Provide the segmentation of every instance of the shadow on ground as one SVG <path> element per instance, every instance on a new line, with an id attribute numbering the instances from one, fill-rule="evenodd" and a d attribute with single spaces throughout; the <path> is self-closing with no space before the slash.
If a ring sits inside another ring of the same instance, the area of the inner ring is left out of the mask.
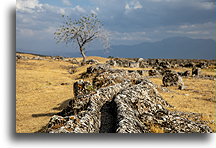
<path id="1" fill-rule="evenodd" d="M 67 107 L 67 106 L 69 102 L 72 98 L 68 99 L 64 101 L 61 103 L 59 103 L 57 107 L 52 108 L 53 110 L 57 110 L 60 111 Z M 46 113 L 32 114 L 32 117 L 36 117 L 35 118 L 39 117 L 48 116 L 52 116 L 58 114 L 56 112 L 52 112 L 50 113 Z"/>

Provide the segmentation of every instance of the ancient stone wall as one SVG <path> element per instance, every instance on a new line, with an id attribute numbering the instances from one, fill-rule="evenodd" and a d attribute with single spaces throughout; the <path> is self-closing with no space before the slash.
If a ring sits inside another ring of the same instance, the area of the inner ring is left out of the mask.
<path id="1" fill-rule="evenodd" d="M 108 61 L 107 60 L 107 64 L 112 65 L 110 66 L 128 67 L 132 68 L 135 67 L 145 68 L 150 67 L 154 67 L 155 69 L 158 67 L 163 68 L 167 68 L 184 67 L 191 68 L 195 67 L 200 68 L 206 68 L 209 66 L 215 66 L 216 64 L 216 62 L 213 60 L 194 60 L 186 59 L 188 60 L 180 59 L 141 59 L 143 58 L 135 59 L 125 59 L 115 58 Z"/>
<path id="2" fill-rule="evenodd" d="M 70 101 L 67 108 L 66 108 L 56 115 L 52 117 L 46 127 L 41 132 L 54 133 L 148 133 L 153 132 L 151 127 L 156 127 L 165 133 L 187 133 L 194 132 L 205 133 L 212 132 L 211 129 L 200 121 L 192 121 L 184 117 L 189 113 L 183 113 L 184 115 L 165 109 L 168 107 L 172 107 L 161 97 L 153 83 L 141 75 L 137 72 L 128 73 L 128 71 L 114 70 L 101 65 L 97 65 L 87 69 L 87 74 L 94 73 L 94 80 L 91 86 L 94 88 L 91 92 L 87 91 L 82 91 L 88 93 L 82 93 L 78 91 L 74 99 Z M 89 87 L 89 83 L 79 83 L 75 85 L 75 87 L 79 87 L 79 84 L 87 84 Z M 81 88 L 86 90 L 86 87 Z"/>

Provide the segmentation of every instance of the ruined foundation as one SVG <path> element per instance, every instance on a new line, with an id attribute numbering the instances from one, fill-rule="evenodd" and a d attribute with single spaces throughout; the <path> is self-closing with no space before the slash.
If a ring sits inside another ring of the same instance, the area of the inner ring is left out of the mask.
<path id="1" fill-rule="evenodd" d="M 149 80 L 141 75 L 137 72 L 130 72 L 122 70 L 115 70 L 106 65 L 98 65 L 90 67 L 84 75 L 86 77 L 94 75 L 93 84 L 82 81 L 78 81 L 75 85 L 74 83 L 75 96 L 74 100 L 60 113 L 52 117 L 47 125 L 42 131 L 48 133 L 152 133 L 152 127 L 156 127 L 164 133 L 209 133 L 213 131 L 200 121 L 192 121 L 185 118 L 186 113 L 173 112 L 165 108 L 169 108 L 173 107 L 163 99 L 158 92 L 155 85 Z"/>

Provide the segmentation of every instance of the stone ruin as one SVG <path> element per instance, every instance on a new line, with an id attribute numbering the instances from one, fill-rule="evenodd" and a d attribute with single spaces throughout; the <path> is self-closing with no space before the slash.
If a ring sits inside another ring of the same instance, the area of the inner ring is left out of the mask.
<path id="1" fill-rule="evenodd" d="M 110 60 L 106 63 L 112 66 L 124 67 L 128 67 L 132 68 L 134 67 L 145 68 L 152 67 L 155 69 L 166 69 L 179 67 L 194 68 L 194 67 L 204 69 L 202 68 L 206 68 L 211 65 L 211 66 L 215 66 L 216 65 L 215 60 L 194 60 L 186 59 L 188 60 L 180 59 L 146 59 L 140 58 L 130 59 L 114 58 Z"/>
<path id="2" fill-rule="evenodd" d="M 201 68 L 193 68 L 192 71 L 192 75 L 195 76 L 200 76 L 201 72 Z"/>
<path id="3" fill-rule="evenodd" d="M 172 68 L 191 68 L 191 71 L 178 72 L 178 75 L 182 77 L 189 77 L 191 76 L 195 78 L 200 78 L 204 79 L 215 80 L 216 77 L 211 75 L 202 75 L 201 73 L 201 69 L 206 68 L 210 67 L 208 66 L 215 67 L 216 67 L 216 65 L 215 60 L 194 60 L 186 59 L 188 60 L 180 59 L 152 59 L 134 58 L 127 59 L 117 58 L 113 58 L 105 63 L 108 65 L 113 66 L 131 68 L 152 68 L 152 69 L 148 71 L 149 76 L 154 77 L 163 77 L 165 73 L 165 71 L 169 70 Z M 142 73 L 145 71 L 139 71 Z"/>
<path id="4" fill-rule="evenodd" d="M 162 80 L 163 84 L 165 87 L 170 86 L 178 86 L 181 90 L 184 86 L 184 84 L 182 79 L 178 74 L 177 72 L 169 70 L 166 70 Z"/>
<path id="5" fill-rule="evenodd" d="M 189 120 L 187 117 L 192 116 L 198 117 L 199 115 L 195 113 L 178 112 L 169 110 L 172 106 L 164 100 L 157 90 L 157 86 L 145 77 L 141 76 L 137 71 L 129 72 L 126 70 L 120 70 L 112 69 L 107 65 L 96 65 L 88 68 L 86 72 L 82 77 L 93 77 L 93 82 L 86 82 L 81 80 L 75 83 L 74 84 L 74 92 L 75 98 L 71 100 L 66 108 L 52 117 L 48 123 L 40 132 L 51 133 L 151 133 L 158 130 L 162 133 L 210 133 L 213 131 L 202 121 L 197 119 L 196 121 Z"/>

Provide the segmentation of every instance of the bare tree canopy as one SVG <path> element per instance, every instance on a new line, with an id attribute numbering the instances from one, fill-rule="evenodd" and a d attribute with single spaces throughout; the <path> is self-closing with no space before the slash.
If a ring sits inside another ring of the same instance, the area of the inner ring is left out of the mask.
<path id="1" fill-rule="evenodd" d="M 62 42 L 67 44 L 70 43 L 74 43 L 74 42 L 78 44 L 81 54 L 83 56 L 83 60 L 84 64 L 86 60 L 85 50 L 85 46 L 92 41 L 96 39 L 101 39 L 103 42 L 104 48 L 108 48 L 109 46 L 109 41 L 108 32 L 104 29 L 103 28 L 101 23 L 95 14 L 93 14 L 86 16 L 82 16 L 80 19 L 76 20 L 72 20 L 70 17 L 66 16 L 63 15 L 64 20 L 63 25 L 58 28 L 54 34 L 54 37 L 57 41 L 57 43 Z"/>

